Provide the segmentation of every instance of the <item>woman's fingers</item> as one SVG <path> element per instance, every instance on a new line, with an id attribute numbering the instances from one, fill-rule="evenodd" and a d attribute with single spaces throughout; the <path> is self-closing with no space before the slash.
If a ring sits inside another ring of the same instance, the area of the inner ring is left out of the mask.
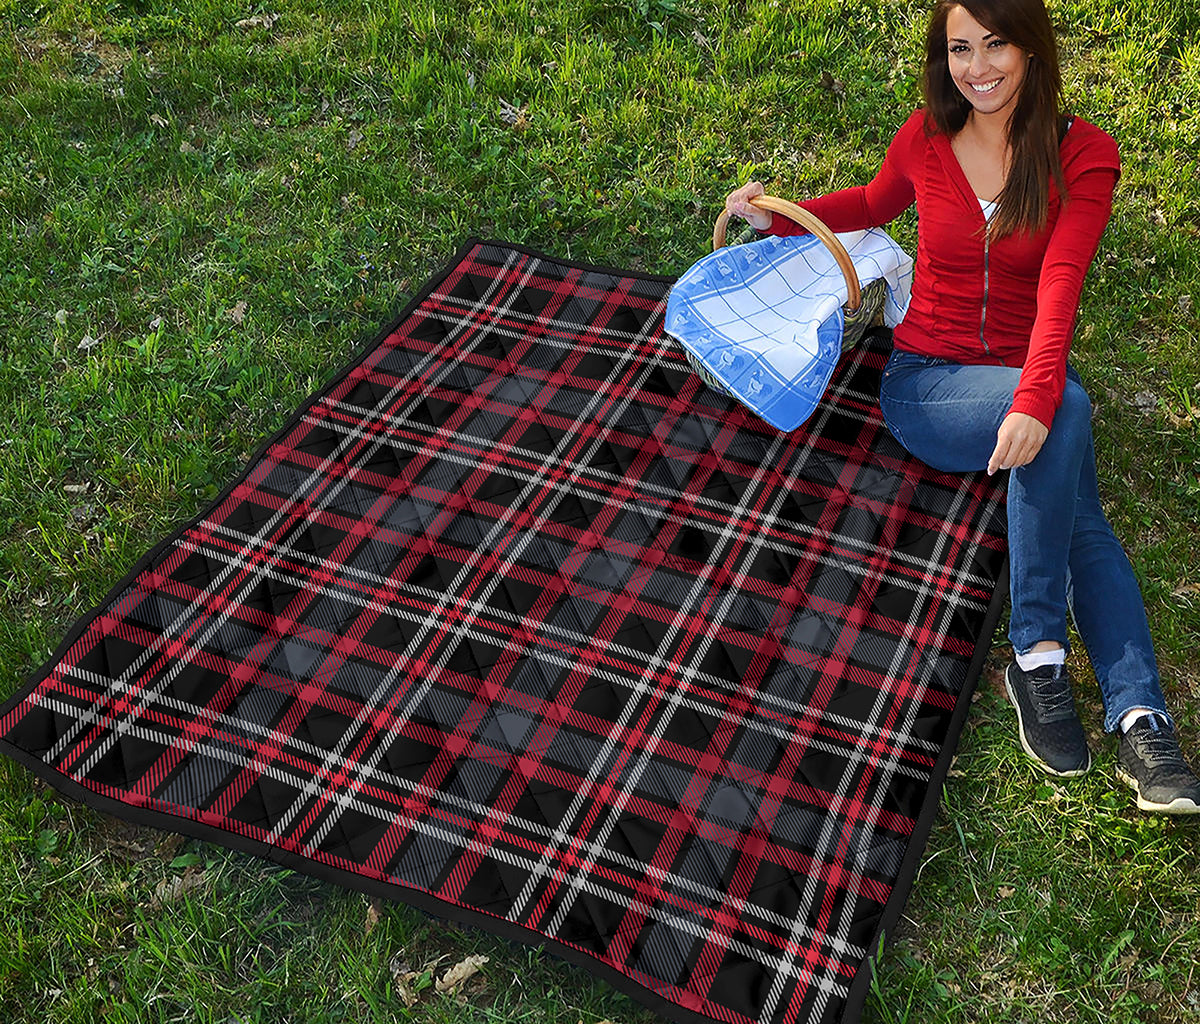
<path id="1" fill-rule="evenodd" d="M 764 187 L 760 182 L 752 180 L 732 192 L 728 199 L 739 202 L 744 202 L 755 196 L 760 195 L 764 193 Z"/>
<path id="2" fill-rule="evenodd" d="M 773 216 L 769 211 L 762 211 L 752 205 L 749 200 L 764 193 L 764 186 L 759 181 L 750 181 L 729 194 L 726 200 L 725 208 L 730 215 L 738 216 L 746 220 L 756 228 L 760 230 L 764 230 L 769 227 Z"/>
<path id="3" fill-rule="evenodd" d="M 998 431 L 997 443 L 987 465 L 987 471 L 990 476 L 1000 469 L 1010 469 L 1028 464 L 1036 457 L 1048 435 L 1048 428 L 1034 417 L 1027 414 L 1014 412 L 1006 416 Z"/>
<path id="4" fill-rule="evenodd" d="M 998 437 L 997 443 L 988 461 L 987 470 L 987 475 L 994 475 L 997 470 L 1008 468 L 1007 458 L 1010 446 L 1007 440 Z"/>

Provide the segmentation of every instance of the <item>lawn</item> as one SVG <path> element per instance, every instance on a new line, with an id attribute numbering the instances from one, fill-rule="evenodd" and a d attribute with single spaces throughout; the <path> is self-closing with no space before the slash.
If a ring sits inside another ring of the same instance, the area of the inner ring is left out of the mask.
<path id="1" fill-rule="evenodd" d="M 0 0 L 0 420 L 0 696 L 11 694 L 154 541 L 206 504 L 292 411 L 472 235 L 508 239 L 571 258 L 677 275 L 703 253 L 722 196 L 751 175 L 793 199 L 869 179 L 895 129 L 918 101 L 918 58 L 927 4 L 898 0 L 335 0 L 243 6 L 230 0 Z M 125 825 L 63 799 L 6 759 L 0 771 L 0 1019 L 17 1022 L 470 1020 L 647 1024 L 657 1018 L 589 975 L 546 956 L 356 895 L 217 847 Z M 1142 816 L 1113 777 L 1114 741 L 1100 734 L 1098 697 L 1081 654 L 1074 657 L 1100 765 L 1085 780 L 1051 784 L 1030 767 L 1016 746 L 1014 715 L 996 685 L 1008 652 L 998 635 L 902 926 L 882 958 L 864 1019 L 873 1022 L 1200 1022 L 1200 826 Z M 1200 10 L 1195 0 L 1057 0 L 1053 5 L 1071 108 L 1117 137 L 1125 164 L 1113 219 L 1086 287 L 1073 356 L 1093 398 L 1103 498 L 1143 585 L 1166 687 L 1186 747 L 1200 758 L 1200 193 Z M 435 994 L 429 981 L 471 953 L 490 960 L 456 995 Z M 916 224 L 910 212 L 892 232 L 911 248 Z M 419 991 L 409 1009 L 395 976 Z"/>

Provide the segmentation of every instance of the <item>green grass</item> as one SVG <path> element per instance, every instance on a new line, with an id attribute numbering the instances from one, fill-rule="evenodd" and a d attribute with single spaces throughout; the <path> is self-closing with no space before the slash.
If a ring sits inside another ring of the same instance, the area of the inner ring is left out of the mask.
<path id="1" fill-rule="evenodd" d="M 722 195 L 752 174 L 793 198 L 868 179 L 893 131 L 915 104 L 925 4 L 898 0 L 678 0 L 390 0 L 246 7 L 223 0 L 0 0 L 0 414 L 9 426 L 0 436 L 0 695 L 12 692 L 153 541 L 202 507 L 299 403 L 472 234 L 505 238 L 578 259 L 677 274 L 701 255 Z M 0 762 L 0 1018 L 16 1022 L 167 1021 L 649 1021 L 655 1018 L 586 973 L 546 957 L 388 905 L 371 928 L 364 898 L 219 848 L 130 827 L 66 801 L 10 762 Z M 1139 815 L 1112 776 L 1112 742 L 1099 736 L 1096 693 L 1085 686 L 1085 717 L 1104 756 L 1086 780 L 1048 784 L 1018 754 L 1013 715 L 994 685 L 999 647 L 975 705 L 899 935 L 883 957 L 865 1019 L 875 1022 L 1200 1021 L 1200 830 Z M 1093 395 L 1103 495 L 1143 585 L 1168 692 L 1187 747 L 1200 753 L 1200 265 L 1200 8 L 1192 1 L 1059 0 L 1054 6 L 1074 109 L 1118 137 L 1125 164 L 1113 221 L 1085 293 L 1074 357 Z M 409 1011 L 390 979 L 393 959 L 421 973 L 478 951 L 492 958 L 461 1000 L 429 992 Z M 237 28 L 236 21 L 263 11 L 280 15 L 271 27 Z M 912 246 L 912 214 L 895 225 L 897 238 Z"/>

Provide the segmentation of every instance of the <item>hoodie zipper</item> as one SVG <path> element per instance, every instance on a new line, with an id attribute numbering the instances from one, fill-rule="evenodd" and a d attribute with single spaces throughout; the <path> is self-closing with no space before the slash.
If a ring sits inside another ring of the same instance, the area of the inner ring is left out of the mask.
<path id="1" fill-rule="evenodd" d="M 985 338 L 985 330 L 986 314 L 989 291 L 989 226 L 985 216 L 984 233 L 984 263 L 983 298 L 979 334 L 980 340 L 985 353 L 990 355 L 990 349 Z"/>

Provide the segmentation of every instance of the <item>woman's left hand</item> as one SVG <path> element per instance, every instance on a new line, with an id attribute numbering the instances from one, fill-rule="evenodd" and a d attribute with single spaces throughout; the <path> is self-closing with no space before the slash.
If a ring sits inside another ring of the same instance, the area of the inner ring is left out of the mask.
<path id="1" fill-rule="evenodd" d="M 1007 415 L 998 430 L 997 443 L 988 463 L 987 472 L 990 476 L 1000 469 L 1010 469 L 1028 464 L 1036 457 L 1049 433 L 1048 428 L 1035 417 L 1022 413 L 1014 412 Z"/>

